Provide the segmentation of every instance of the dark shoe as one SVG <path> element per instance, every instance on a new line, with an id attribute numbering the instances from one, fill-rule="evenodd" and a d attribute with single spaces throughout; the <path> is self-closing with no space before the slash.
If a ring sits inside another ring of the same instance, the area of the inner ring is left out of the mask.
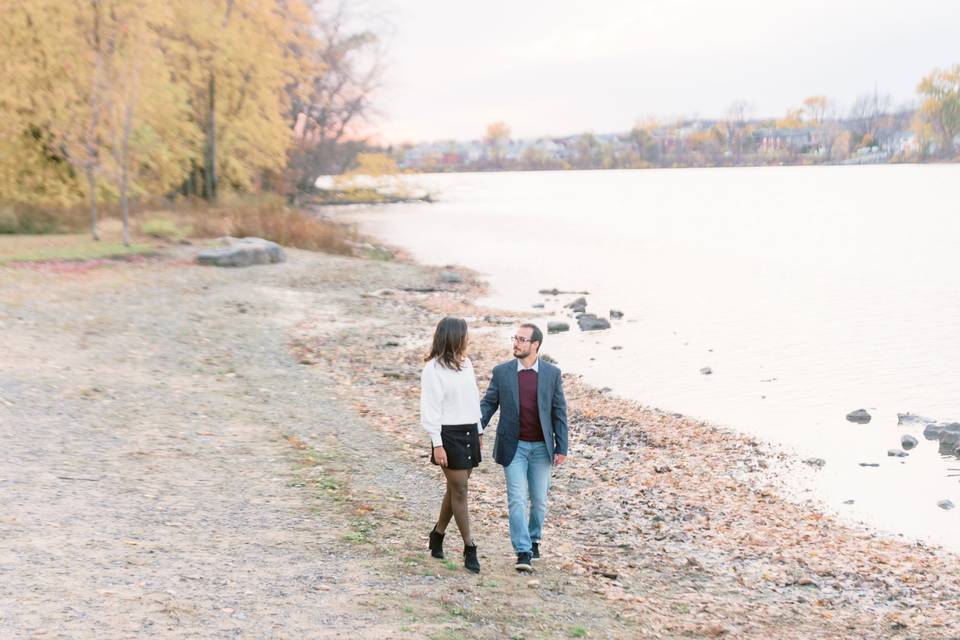
<path id="1" fill-rule="evenodd" d="M 532 559 L 539 559 L 541 558 L 539 546 L 539 542 L 532 542 Z"/>
<path id="2" fill-rule="evenodd" d="M 432 557 L 440 559 L 444 559 L 444 554 L 442 549 L 444 534 L 437 532 L 434 526 L 429 535 L 429 547 Z"/>
<path id="3" fill-rule="evenodd" d="M 477 546 L 469 546 L 465 545 L 464 550 L 464 564 L 465 568 L 474 573 L 480 573 L 480 565 L 477 556 Z"/>
<path id="4" fill-rule="evenodd" d="M 531 557 L 531 553 L 527 552 L 522 552 L 517 555 L 517 561 L 515 565 L 515 570 L 522 572 L 532 572 Z"/>

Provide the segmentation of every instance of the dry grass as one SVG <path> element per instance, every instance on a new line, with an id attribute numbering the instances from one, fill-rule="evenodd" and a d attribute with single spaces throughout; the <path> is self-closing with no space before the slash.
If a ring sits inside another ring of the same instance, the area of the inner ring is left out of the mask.
<path id="1" fill-rule="evenodd" d="M 213 206 L 201 200 L 182 200 L 172 204 L 140 205 L 131 216 L 132 239 L 139 243 L 151 243 L 158 239 L 174 242 L 184 237 L 207 238 L 226 236 L 241 237 L 255 236 L 268 239 L 288 247 L 345 255 L 352 254 L 357 235 L 350 226 L 317 219 L 302 210 L 288 208 L 281 197 L 273 195 L 255 196 L 226 196 L 221 203 Z M 107 246 L 120 239 L 111 236 L 119 228 L 118 213 L 113 205 L 103 207 L 98 227 L 104 242 L 96 243 L 88 238 L 89 213 L 87 207 L 57 208 L 0 204 L 0 261 L 51 259 L 77 259 L 130 253 L 130 249 Z"/>
<path id="2" fill-rule="evenodd" d="M 77 232 L 87 228 L 89 224 L 89 209 L 84 206 L 65 208 L 53 208 L 21 204 L 0 203 L 0 234 L 45 234 Z"/>
<path id="3" fill-rule="evenodd" d="M 286 207 L 279 196 L 259 196 L 248 198 L 229 200 L 217 206 L 212 207 L 204 203 L 192 202 L 181 203 L 169 214 L 177 227 L 190 230 L 190 236 L 199 238 L 224 236 L 243 237 L 253 236 L 268 239 L 285 246 L 308 250 L 345 255 L 350 255 L 357 234 L 348 226 L 314 218 L 303 211 Z"/>

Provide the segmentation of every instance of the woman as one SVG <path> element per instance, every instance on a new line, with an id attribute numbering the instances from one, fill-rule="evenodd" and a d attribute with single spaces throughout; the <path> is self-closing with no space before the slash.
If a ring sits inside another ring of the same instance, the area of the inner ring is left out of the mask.
<path id="1" fill-rule="evenodd" d="M 464 566 L 475 574 L 480 572 L 476 546 L 471 535 L 467 504 L 468 480 L 472 471 L 481 461 L 481 437 L 479 392 L 471 362 L 466 356 L 467 338 L 467 323 L 461 318 L 447 317 L 438 322 L 431 349 L 421 374 L 421 421 L 424 428 L 430 435 L 432 444 L 431 462 L 441 467 L 446 479 L 446 488 L 438 520 L 429 537 L 429 548 L 433 557 L 444 558 L 442 546 L 447 524 L 454 518 L 464 542 Z"/>

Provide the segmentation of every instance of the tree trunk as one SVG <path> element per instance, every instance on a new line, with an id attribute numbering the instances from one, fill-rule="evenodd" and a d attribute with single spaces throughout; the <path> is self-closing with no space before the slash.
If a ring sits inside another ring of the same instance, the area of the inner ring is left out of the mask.
<path id="1" fill-rule="evenodd" d="M 131 134 L 133 113 L 132 107 L 128 103 L 124 116 L 124 124 L 121 151 L 121 183 L 120 187 L 122 220 L 122 233 L 123 243 L 125 247 L 130 247 L 129 234 L 129 205 L 128 192 L 129 182 L 128 178 L 129 174 L 129 139 Z"/>
<path id="2" fill-rule="evenodd" d="M 97 229 L 98 213 L 97 209 L 96 188 L 96 182 L 93 165 L 88 163 L 85 169 L 86 174 L 90 191 L 91 234 L 94 241 L 99 241 L 100 239 Z"/>
<path id="3" fill-rule="evenodd" d="M 209 116 L 207 130 L 207 142 L 205 152 L 205 178 L 204 183 L 205 191 L 204 196 L 208 201 L 215 202 L 217 198 L 216 153 L 216 118 L 215 114 L 216 102 L 216 96 L 215 75 L 211 72 L 209 80 Z"/>

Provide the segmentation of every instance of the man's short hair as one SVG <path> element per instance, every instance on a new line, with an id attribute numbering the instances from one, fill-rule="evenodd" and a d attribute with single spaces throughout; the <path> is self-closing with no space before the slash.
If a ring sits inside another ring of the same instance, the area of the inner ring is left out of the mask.
<path id="1" fill-rule="evenodd" d="M 531 338 L 531 342 L 538 342 L 540 346 L 542 346 L 543 336 L 542 331 L 535 324 L 529 323 L 525 323 L 521 325 L 521 328 L 527 328 L 531 329 L 532 333 Z M 538 350 L 539 352 L 539 345 Z"/>

